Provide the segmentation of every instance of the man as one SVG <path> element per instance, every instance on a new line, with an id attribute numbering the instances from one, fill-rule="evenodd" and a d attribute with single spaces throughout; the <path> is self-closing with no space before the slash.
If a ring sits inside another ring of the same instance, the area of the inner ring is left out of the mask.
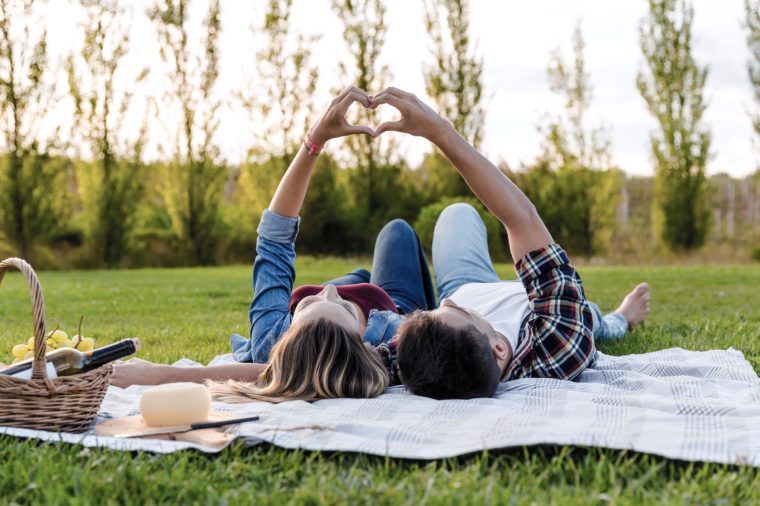
<path id="1" fill-rule="evenodd" d="M 462 138 L 451 125 L 413 95 L 394 88 L 389 88 L 372 99 L 371 109 L 386 103 L 401 111 L 402 119 L 380 125 L 374 135 L 391 130 L 424 137 L 434 143 L 452 163 L 478 198 L 506 228 L 511 253 L 520 282 L 502 282 L 493 269 L 488 252 L 485 228 L 474 208 L 465 204 L 452 205 L 442 213 L 436 226 L 433 245 L 433 263 L 441 304 L 435 311 L 413 313 L 404 321 L 391 342 L 380 346 L 380 352 L 412 393 L 437 398 L 468 398 L 493 396 L 500 381 L 525 377 L 546 377 L 571 380 L 594 363 L 596 353 L 594 340 L 619 338 L 630 328 L 644 320 L 649 310 L 649 286 L 643 283 L 633 290 L 614 313 L 603 317 L 597 306 L 586 300 L 581 280 L 562 248 L 555 243 L 532 203 L 506 176 Z"/>

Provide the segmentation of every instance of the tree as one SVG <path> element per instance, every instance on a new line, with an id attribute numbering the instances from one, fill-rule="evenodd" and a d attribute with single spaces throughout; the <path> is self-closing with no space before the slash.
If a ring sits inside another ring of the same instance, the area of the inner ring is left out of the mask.
<path id="1" fill-rule="evenodd" d="M 39 3 L 32 0 L 23 1 L 0 0 L 0 127 L 8 152 L 0 168 L 0 232 L 19 255 L 34 263 L 38 246 L 47 242 L 66 224 L 61 214 L 65 183 L 65 174 L 58 163 L 51 163 L 51 158 L 41 146 L 37 131 L 51 106 L 53 91 L 44 81 L 49 69 L 45 28 L 39 29 L 34 9 Z"/>
<path id="2" fill-rule="evenodd" d="M 591 104 L 592 86 L 585 66 L 584 43 L 580 26 L 576 26 L 573 37 L 573 59 L 565 60 L 559 47 L 551 53 L 547 72 L 551 90 L 564 100 L 563 110 L 538 128 L 543 135 L 542 151 L 534 165 L 521 179 L 523 189 L 534 203 L 556 240 L 570 251 L 587 257 L 604 249 L 610 241 L 614 225 L 622 175 L 612 168 L 609 139 L 603 127 L 587 129 L 586 114 Z"/>
<path id="3" fill-rule="evenodd" d="M 75 106 L 75 130 L 79 132 L 85 144 L 89 146 L 94 163 L 81 163 L 78 172 L 78 187 L 81 194 L 85 220 L 85 234 L 95 254 L 96 261 L 112 266 L 117 265 L 126 252 L 141 191 L 140 154 L 146 131 L 144 126 L 138 138 L 128 146 L 120 146 L 120 135 L 125 116 L 132 103 L 134 89 L 116 91 L 115 78 L 123 72 L 122 63 L 129 46 L 129 25 L 115 0 L 80 0 L 86 11 L 87 20 L 84 26 L 84 41 L 78 59 L 71 53 L 66 64 L 70 92 Z M 147 69 L 142 71 L 134 82 L 139 83 L 147 75 Z"/>
<path id="4" fill-rule="evenodd" d="M 158 0 L 147 13 L 157 28 L 161 57 L 167 65 L 170 87 L 168 105 L 178 106 L 181 123 L 177 130 L 172 164 L 166 167 L 162 191 L 164 202 L 170 214 L 174 231 L 192 263 L 209 264 L 214 262 L 221 221 L 220 204 L 227 173 L 217 161 L 218 151 L 212 141 L 219 124 L 218 113 L 221 103 L 214 92 L 219 73 L 219 51 L 217 46 L 221 28 L 219 0 L 211 0 L 203 25 L 204 31 L 202 53 L 195 57 L 190 42 L 192 38 L 189 32 L 189 0 Z"/>
<path id="5" fill-rule="evenodd" d="M 551 91 L 558 94 L 564 101 L 564 113 L 549 122 L 544 131 L 547 142 L 545 149 L 547 156 L 553 159 L 554 163 L 561 165 L 574 165 L 592 168 L 606 168 L 611 164 L 610 145 L 606 132 L 602 126 L 588 131 L 586 127 L 586 115 L 590 107 L 593 94 L 593 88 L 586 68 L 584 51 L 585 46 L 580 25 L 576 25 L 573 35 L 573 57 L 571 61 L 565 61 L 559 47 L 551 53 L 547 73 Z"/>
<path id="6" fill-rule="evenodd" d="M 312 100 L 304 99 L 314 95 L 319 75 L 319 69 L 311 60 L 312 53 L 311 48 L 319 38 L 291 33 L 292 0 L 270 0 L 267 5 L 262 29 L 263 47 L 256 55 L 254 63 L 258 69 L 259 86 L 250 85 L 249 89 L 255 89 L 254 93 L 240 92 L 239 97 L 245 108 L 251 115 L 253 120 L 263 125 L 262 142 L 256 151 L 270 157 L 281 159 L 285 167 L 297 152 L 311 121 L 314 121 L 315 106 Z M 251 30 L 256 35 L 260 28 L 252 25 Z"/>
<path id="7" fill-rule="evenodd" d="M 232 198 L 235 209 L 231 211 L 231 225 L 241 248 L 247 248 L 254 244 L 256 226 L 261 212 L 268 204 L 287 167 L 299 149 L 310 122 L 315 120 L 314 102 L 303 98 L 313 96 L 319 76 L 318 68 L 311 61 L 311 49 L 317 38 L 291 33 L 292 0 L 270 0 L 267 5 L 262 27 L 251 25 L 251 31 L 256 38 L 261 30 L 263 46 L 252 62 L 258 69 L 258 83 L 251 79 L 248 88 L 254 92 L 240 91 L 238 97 L 253 122 L 262 126 L 262 130 L 256 132 L 262 142 L 251 147 L 247 161 L 242 165 Z M 316 193 L 311 191 L 307 195 L 307 202 Z M 320 177 L 318 171 L 314 177 Z"/>
<path id="8" fill-rule="evenodd" d="M 641 21 L 640 44 L 647 71 L 640 71 L 637 80 L 638 89 L 659 126 L 658 131 L 651 135 L 651 148 L 655 166 L 655 189 L 653 214 L 660 237 L 669 248 L 677 250 L 698 248 L 706 239 L 710 213 L 705 172 L 711 140 L 710 134 L 702 119 L 706 106 L 702 95 L 708 71 L 706 67 L 698 65 L 692 55 L 692 26 L 694 11 L 691 3 L 684 0 L 649 0 L 649 15 Z"/>
<path id="9" fill-rule="evenodd" d="M 351 239 L 351 221 L 346 204 L 347 189 L 342 177 L 341 170 L 334 159 L 329 154 L 325 153 L 319 156 L 309 186 L 309 190 L 300 213 L 305 224 L 299 232 L 298 245 L 299 251 L 320 254 L 337 254 L 356 253 L 355 245 Z"/>
<path id="10" fill-rule="evenodd" d="M 343 37 L 354 64 L 352 69 L 345 61 L 339 61 L 339 68 L 343 83 L 351 83 L 363 90 L 383 90 L 389 77 L 388 66 L 379 63 L 387 27 L 385 20 L 386 9 L 381 0 L 333 0 L 332 5 L 344 26 Z M 386 199 L 377 191 L 379 187 L 378 179 L 382 177 L 381 166 L 388 165 L 390 146 L 383 138 L 374 140 L 366 135 L 354 135 L 346 137 L 345 141 L 351 154 L 351 160 L 349 166 L 355 169 L 350 186 L 354 194 L 354 203 L 358 212 L 370 225 L 370 231 L 379 223 L 381 211 L 380 204 Z M 362 107 L 356 117 L 356 121 L 369 125 L 374 115 Z"/>
<path id="11" fill-rule="evenodd" d="M 414 229 L 418 234 L 423 247 L 429 251 L 431 250 L 436 223 L 441 213 L 450 205 L 461 202 L 466 202 L 475 208 L 483 221 L 486 231 L 489 252 L 492 262 L 504 262 L 510 260 L 506 241 L 501 237 L 505 229 L 494 216 L 475 196 L 470 197 L 445 197 L 433 203 L 423 207 L 420 211 L 418 216 L 414 222 Z"/>
<path id="12" fill-rule="evenodd" d="M 747 67 L 750 81 L 753 88 L 755 101 L 760 105 L 760 1 L 756 0 L 745 0 L 746 27 L 748 31 L 747 38 L 747 42 L 751 55 L 747 63 Z M 750 192 L 753 198 L 749 201 L 747 212 L 750 228 L 755 228 L 756 221 L 760 224 L 760 212 L 755 218 L 755 202 L 754 198 L 755 194 Z M 756 189 L 757 193 L 760 193 L 760 169 L 758 169 L 753 176 L 748 178 L 748 183 L 753 185 Z M 751 117 L 755 134 L 760 136 L 760 112 L 751 113 Z M 756 251 L 758 257 L 755 259 L 760 260 L 760 247 Z"/>
<path id="13" fill-rule="evenodd" d="M 751 54 L 747 64 L 747 68 L 750 81 L 754 91 L 754 97 L 756 102 L 760 103 L 760 1 L 756 0 L 745 0 L 745 10 L 747 34 L 747 43 Z M 756 134 L 760 136 L 760 113 L 751 114 L 754 129 Z"/>
<path id="14" fill-rule="evenodd" d="M 456 130 L 469 142 L 477 148 L 481 143 L 485 118 L 485 110 L 482 103 L 483 97 L 483 58 L 474 54 L 473 44 L 470 38 L 469 2 L 465 0 L 425 0 L 425 23 L 432 42 L 431 50 L 435 63 L 425 67 L 424 74 L 427 92 L 442 115 L 451 121 Z"/>
<path id="15" fill-rule="evenodd" d="M 473 42 L 470 37 L 470 12 L 468 0 L 424 0 L 424 15 L 425 25 L 431 40 L 430 50 L 435 63 L 425 66 L 424 72 L 426 91 L 441 115 L 449 120 L 457 131 L 469 142 L 477 148 L 481 143 L 485 118 L 485 110 L 483 106 L 483 57 L 475 54 Z M 427 173 L 429 192 L 437 197 L 448 196 L 472 196 L 471 192 L 464 181 L 437 150 L 427 156 L 423 166 Z"/>

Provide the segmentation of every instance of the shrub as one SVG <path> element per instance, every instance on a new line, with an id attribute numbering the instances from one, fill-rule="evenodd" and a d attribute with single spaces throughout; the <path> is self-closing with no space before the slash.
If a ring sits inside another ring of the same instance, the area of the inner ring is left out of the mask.
<path id="1" fill-rule="evenodd" d="M 751 256 L 751 260 L 760 262 L 760 247 L 757 247 L 752 250 Z"/>
<path id="2" fill-rule="evenodd" d="M 506 262 L 511 260 L 506 240 L 506 232 L 504 228 L 492 214 L 478 201 L 474 198 L 460 197 L 447 197 L 425 207 L 420 212 L 414 224 L 415 228 L 425 249 L 430 252 L 436 220 L 440 214 L 447 206 L 459 202 L 465 202 L 471 205 L 476 209 L 486 225 L 490 255 L 493 262 Z"/>

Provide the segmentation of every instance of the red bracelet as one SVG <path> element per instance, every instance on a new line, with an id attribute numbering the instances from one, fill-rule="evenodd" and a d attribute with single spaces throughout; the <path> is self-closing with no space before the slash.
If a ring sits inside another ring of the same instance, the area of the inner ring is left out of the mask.
<path id="1" fill-rule="evenodd" d="M 304 140 L 304 145 L 307 150 L 309 155 L 316 156 L 320 154 L 324 148 L 324 146 L 317 145 L 313 140 L 308 132 Z"/>

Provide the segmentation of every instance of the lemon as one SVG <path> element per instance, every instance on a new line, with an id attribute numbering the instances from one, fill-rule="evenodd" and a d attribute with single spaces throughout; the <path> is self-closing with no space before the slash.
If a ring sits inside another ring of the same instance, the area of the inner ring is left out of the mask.
<path id="1" fill-rule="evenodd" d="M 33 336 L 29 338 L 27 342 L 27 346 L 30 350 L 34 350 L 35 344 L 35 337 Z"/>

